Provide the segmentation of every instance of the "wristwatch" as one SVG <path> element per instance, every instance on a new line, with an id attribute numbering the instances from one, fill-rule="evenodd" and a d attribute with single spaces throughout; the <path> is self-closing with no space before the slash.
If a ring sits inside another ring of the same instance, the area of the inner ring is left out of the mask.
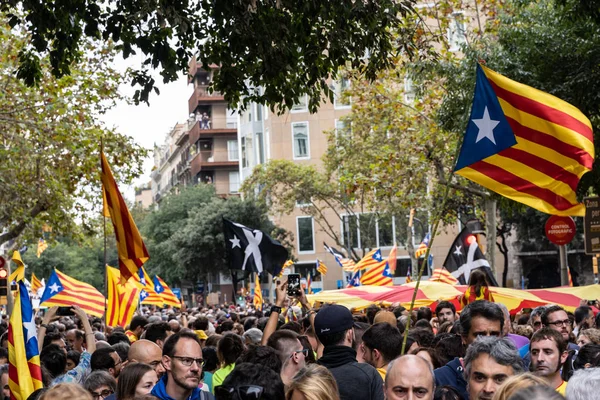
<path id="1" fill-rule="evenodd" d="M 281 314 L 282 308 L 283 307 L 276 306 L 272 306 L 271 308 L 271 312 L 276 312 L 280 314 Z"/>

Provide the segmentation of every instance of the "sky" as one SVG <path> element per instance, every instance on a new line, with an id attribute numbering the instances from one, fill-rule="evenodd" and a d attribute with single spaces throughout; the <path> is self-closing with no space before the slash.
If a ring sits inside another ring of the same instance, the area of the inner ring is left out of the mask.
<path id="1" fill-rule="evenodd" d="M 188 100 L 193 90 L 192 86 L 187 86 L 187 76 L 183 73 L 178 81 L 167 84 L 163 83 L 157 72 L 154 76 L 161 95 L 152 92 L 149 101 L 150 105 L 143 103 L 137 106 L 133 104 L 120 103 L 114 108 L 101 117 L 109 127 L 116 127 L 120 133 L 133 137 L 137 143 L 150 150 L 149 156 L 144 163 L 144 174 L 128 186 L 120 185 L 121 191 L 125 197 L 132 201 L 134 200 L 134 186 L 140 186 L 150 181 L 150 174 L 153 163 L 153 151 L 154 143 L 161 145 L 166 135 L 174 125 L 185 121 L 188 116 Z M 133 56 L 127 60 L 119 59 L 115 61 L 115 68 L 120 71 L 125 71 L 128 66 L 135 67 L 140 64 L 140 58 Z M 120 89 L 121 93 L 131 98 L 135 90 L 129 83 L 124 83 Z"/>

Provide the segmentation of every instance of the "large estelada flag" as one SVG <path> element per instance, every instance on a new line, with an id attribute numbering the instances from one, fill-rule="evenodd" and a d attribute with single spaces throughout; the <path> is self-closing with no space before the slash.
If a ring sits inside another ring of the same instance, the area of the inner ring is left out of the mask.
<path id="1" fill-rule="evenodd" d="M 22 280 L 18 282 L 18 289 L 9 323 L 8 338 L 9 367 L 8 380 L 8 384 L 10 388 L 10 396 L 11 400 L 26 400 L 34 391 L 43 387 L 39 355 L 36 324 L 32 304 L 26 286 Z"/>
<path id="2" fill-rule="evenodd" d="M 156 275 L 155 275 L 153 280 L 155 292 L 162 297 L 164 304 L 174 307 L 181 308 L 181 302 L 169 287 L 163 279 Z"/>
<path id="3" fill-rule="evenodd" d="M 378 265 L 383 261 L 380 249 L 373 249 L 367 253 L 364 257 L 351 268 L 349 269 L 343 268 L 346 270 L 351 272 L 360 271 Z"/>
<path id="4" fill-rule="evenodd" d="M 134 283 L 130 280 L 122 284 L 120 278 L 120 273 L 118 269 L 107 266 L 107 281 L 108 285 L 107 292 L 107 307 L 105 319 L 107 325 L 112 327 L 119 326 L 124 327 L 129 324 L 138 305 L 141 289 Z"/>
<path id="5" fill-rule="evenodd" d="M 497 282 L 493 274 L 488 261 L 483 254 L 476 239 L 475 235 L 471 233 L 466 226 L 457 236 L 451 246 L 444 262 L 443 267 L 463 285 L 468 284 L 471 272 L 476 269 L 480 269 L 486 274 L 489 285 L 498 286 Z"/>
<path id="6" fill-rule="evenodd" d="M 284 264 L 288 258 L 288 250 L 278 242 L 265 233 L 259 230 L 249 228 L 241 224 L 223 218 L 225 244 L 229 260 L 230 269 L 235 270 L 243 270 L 260 274 L 264 272 L 268 272 L 274 276 L 278 276 L 280 273 Z"/>
<path id="7" fill-rule="evenodd" d="M 549 94 L 511 80 L 483 66 L 478 66 L 474 99 L 469 122 L 455 168 L 455 172 L 497 193 L 548 214 L 584 216 L 584 206 L 576 199 L 576 189 L 581 177 L 592 168 L 594 157 L 593 133 L 590 121 L 574 106 Z"/>
<path id="8" fill-rule="evenodd" d="M 102 170 L 101 175 L 103 195 L 103 216 L 111 218 L 113 225 L 116 237 L 119 260 L 119 267 L 121 279 L 123 283 L 136 273 L 141 266 L 149 259 L 149 255 L 141 236 L 135 223 L 120 192 L 104 153 L 101 153 L 101 164 Z"/>
<path id="9" fill-rule="evenodd" d="M 361 285 L 387 286 L 393 284 L 393 279 L 387 259 L 383 259 L 379 250 L 377 248 L 377 251 L 369 253 L 370 254 L 371 261 L 369 261 L 370 269 L 365 272 L 360 279 Z M 367 256 L 356 265 L 358 266 Z"/>
<path id="10" fill-rule="evenodd" d="M 98 317 L 103 317 L 105 310 L 105 297 L 96 289 L 91 285 L 77 280 L 55 269 L 50 276 L 46 284 L 46 287 L 40 301 L 40 305 L 49 307 L 53 306 L 66 307 L 77 305 L 81 307 L 87 314 Z"/>

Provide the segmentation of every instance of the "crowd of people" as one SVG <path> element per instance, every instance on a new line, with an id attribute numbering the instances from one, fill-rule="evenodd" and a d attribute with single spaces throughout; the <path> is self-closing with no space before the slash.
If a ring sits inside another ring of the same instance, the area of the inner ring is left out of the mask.
<path id="1" fill-rule="evenodd" d="M 55 307 L 36 319 L 44 388 L 33 393 L 29 399 L 110 400 L 278 400 L 422 399 L 463 400 L 591 400 L 596 398 L 600 383 L 600 317 L 594 317 L 594 309 L 583 303 L 573 314 L 554 304 L 525 310 L 511 316 L 504 305 L 486 300 L 474 300 L 458 312 L 452 302 L 440 301 L 433 310 L 424 306 L 411 312 L 400 305 L 373 305 L 360 312 L 335 304 L 310 305 L 303 293 L 297 298 L 288 299 L 285 282 L 277 282 L 275 303 L 258 310 L 251 306 L 226 305 L 177 310 L 142 307 L 126 329 L 105 327 L 101 319 L 89 317 L 76 305 L 71 316 L 60 316 Z M 9 396 L 8 365 L 1 365 L 0 378 L 5 397 Z M 7 332 L 0 335 L 0 362 L 7 362 Z M 0 330 L 8 329 L 4 318 Z"/>

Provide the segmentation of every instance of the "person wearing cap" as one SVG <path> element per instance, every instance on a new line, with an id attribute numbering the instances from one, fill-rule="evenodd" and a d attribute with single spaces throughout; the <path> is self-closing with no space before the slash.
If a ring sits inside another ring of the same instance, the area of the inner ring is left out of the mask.
<path id="1" fill-rule="evenodd" d="M 338 385 L 341 400 L 359 399 L 364 400 L 384 400 L 383 381 L 380 375 L 374 367 L 368 364 L 356 362 L 356 352 L 354 348 L 354 322 L 351 312 L 345 307 L 335 304 L 322 307 L 316 315 L 314 321 L 314 327 L 317 337 L 324 347 L 323 355 L 317 362 L 328 369 L 333 375 Z"/>

